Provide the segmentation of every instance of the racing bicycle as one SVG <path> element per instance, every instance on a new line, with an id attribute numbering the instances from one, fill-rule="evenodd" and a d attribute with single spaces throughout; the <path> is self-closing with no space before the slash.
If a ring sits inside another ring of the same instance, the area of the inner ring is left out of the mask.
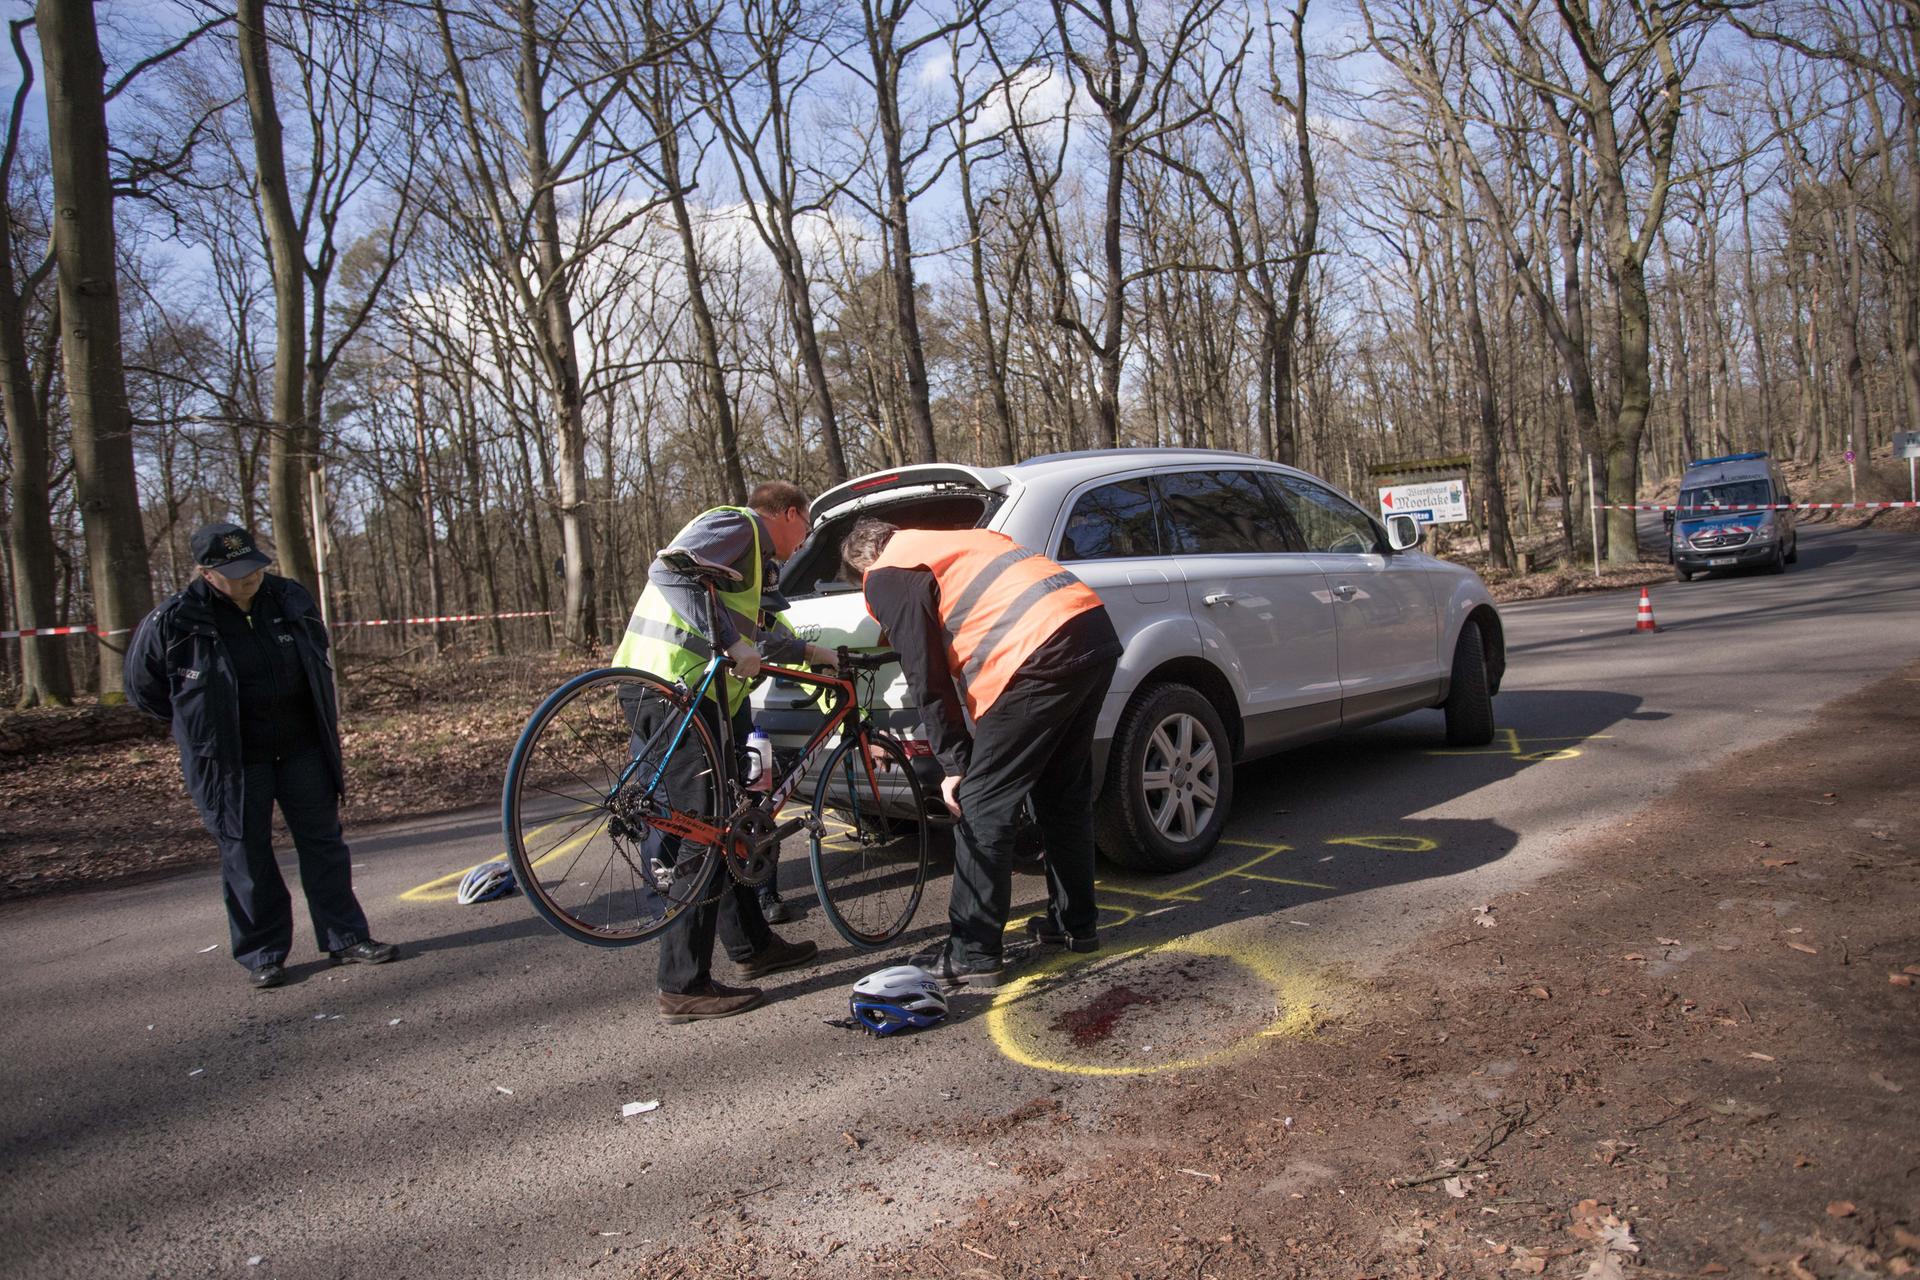
<path id="1" fill-rule="evenodd" d="M 534 710 L 512 752 L 503 788 L 503 827 L 514 874 L 537 912 L 563 934 L 594 946 L 617 947 L 643 942 L 672 924 L 681 913 L 728 890 L 728 881 L 757 888 L 775 877 L 781 840 L 804 830 L 809 835 L 811 876 L 824 913 L 841 937 L 862 950 L 882 947 L 906 931 L 920 902 L 928 865 L 929 798 L 904 747 L 869 721 L 875 673 L 899 655 L 842 649 L 837 670 L 815 671 L 765 665 L 763 673 L 811 687 L 825 718 L 806 743 L 756 789 L 743 783 L 743 745 L 735 741 L 730 716 L 702 717 L 699 705 L 733 662 L 715 651 L 689 685 L 628 667 L 591 670 L 560 685 Z M 668 561 L 705 587 L 710 636 L 717 635 L 721 585 L 736 580 L 728 568 L 669 552 Z M 786 805 L 812 775 L 812 803 L 796 816 L 782 818 Z"/>

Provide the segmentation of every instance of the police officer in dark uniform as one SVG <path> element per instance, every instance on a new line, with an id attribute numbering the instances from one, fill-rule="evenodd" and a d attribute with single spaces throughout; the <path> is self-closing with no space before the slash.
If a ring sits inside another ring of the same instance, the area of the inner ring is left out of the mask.
<path id="1" fill-rule="evenodd" d="M 135 633 L 125 668 L 126 693 L 135 705 L 171 725 L 189 792 L 219 846 L 233 953 L 257 989 L 282 986 L 293 935 L 292 901 L 274 856 L 271 823 L 276 801 L 293 837 L 315 938 L 335 963 L 384 963 L 396 957 L 397 947 L 371 939 L 366 917 L 352 890 L 349 847 L 343 840 L 338 810 L 343 774 L 329 638 L 310 594 L 295 581 L 265 572 L 269 559 L 241 526 L 215 522 L 196 531 L 191 540 L 197 578 L 149 614 Z"/>

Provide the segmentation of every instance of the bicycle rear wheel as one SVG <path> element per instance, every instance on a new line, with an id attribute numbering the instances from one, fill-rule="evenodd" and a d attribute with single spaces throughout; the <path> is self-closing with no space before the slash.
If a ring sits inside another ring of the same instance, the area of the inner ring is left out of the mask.
<path id="1" fill-rule="evenodd" d="M 929 860 L 925 794 L 902 747 L 883 735 L 864 732 L 833 749 L 822 768 L 813 808 L 817 828 L 811 842 L 810 862 L 816 890 L 827 918 L 839 934 L 856 947 L 869 950 L 885 945 L 907 929 L 920 901 Z"/>
<path id="2" fill-rule="evenodd" d="M 713 824 L 721 810 L 721 775 L 711 733 L 681 692 L 654 677 L 632 669 L 602 669 L 574 678 L 551 693 L 532 714 L 512 753 L 503 789 L 503 829 L 514 874 L 536 911 L 563 934 L 594 946 L 628 946 L 654 936 L 706 895 L 718 862 L 718 845 L 684 842 L 657 829 L 655 823 L 672 813 Z"/>

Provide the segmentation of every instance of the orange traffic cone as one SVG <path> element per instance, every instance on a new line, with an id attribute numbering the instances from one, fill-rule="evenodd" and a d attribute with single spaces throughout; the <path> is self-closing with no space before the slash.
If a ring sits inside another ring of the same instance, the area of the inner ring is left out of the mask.
<path id="1" fill-rule="evenodd" d="M 1655 622 L 1648 590 L 1643 586 L 1639 600 L 1637 618 L 1635 629 L 1636 633 L 1651 633 L 1659 630 Z"/>

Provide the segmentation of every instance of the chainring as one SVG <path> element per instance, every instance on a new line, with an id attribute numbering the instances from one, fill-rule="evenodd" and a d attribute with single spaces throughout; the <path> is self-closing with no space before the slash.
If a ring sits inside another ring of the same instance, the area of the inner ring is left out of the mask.
<path id="1" fill-rule="evenodd" d="M 737 814 L 728 827 L 731 846 L 722 858 L 730 876 L 740 885 L 756 888 L 763 886 L 771 881 L 777 869 L 779 850 L 779 843 L 766 840 L 776 828 L 772 818 L 764 809 L 750 805 Z"/>

